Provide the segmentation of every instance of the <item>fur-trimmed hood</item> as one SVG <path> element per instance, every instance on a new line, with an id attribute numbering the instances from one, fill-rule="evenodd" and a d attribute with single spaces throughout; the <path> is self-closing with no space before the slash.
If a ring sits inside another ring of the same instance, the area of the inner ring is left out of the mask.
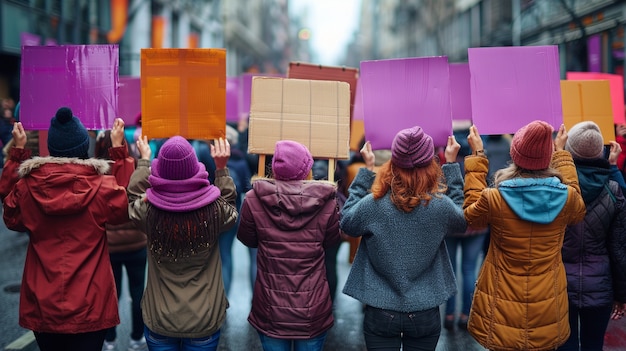
<path id="1" fill-rule="evenodd" d="M 30 173 L 34 170 L 42 166 L 42 165 L 50 163 L 63 165 L 64 164 L 73 164 L 93 167 L 97 174 L 103 175 L 108 173 L 110 170 L 110 165 L 111 161 L 90 158 L 90 159 L 69 158 L 63 157 L 53 157 L 50 156 L 46 157 L 34 157 L 23 162 L 18 169 L 18 173 L 21 178 Z"/>
<path id="2" fill-rule="evenodd" d="M 67 215 L 82 212 L 92 202 L 106 178 L 111 178 L 114 183 L 114 176 L 106 176 L 110 168 L 109 162 L 105 160 L 51 157 L 36 157 L 23 162 L 18 169 L 18 174 L 26 184 L 34 202 L 48 215 Z"/>

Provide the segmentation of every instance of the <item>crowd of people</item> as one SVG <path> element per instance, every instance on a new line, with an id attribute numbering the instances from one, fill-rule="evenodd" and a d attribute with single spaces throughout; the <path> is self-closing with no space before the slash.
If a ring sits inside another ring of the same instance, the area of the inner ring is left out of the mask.
<path id="1" fill-rule="evenodd" d="M 626 184 L 624 177 L 626 126 L 616 126 L 616 141 L 606 141 L 595 122 L 580 122 L 567 131 L 536 120 L 509 136 L 481 136 L 476 126 L 458 129 L 440 149 L 419 125 L 398 131 L 389 150 L 376 150 L 365 140 L 350 162 L 338 164 L 334 182 L 327 181 L 327 164 L 314 159 L 306 146 L 291 140 L 277 141 L 266 175 L 255 174 L 258 160 L 247 153 L 247 124 L 228 125 L 224 138 L 212 141 L 188 140 L 178 135 L 158 142 L 133 132 L 118 117 L 111 129 L 93 136 L 68 107 L 61 107 L 51 119 L 47 135 L 47 157 L 33 157 L 32 136 L 19 121 L 19 104 L 2 103 L 12 136 L 3 141 L 7 155 L 0 181 L 3 218 L 8 229 L 27 233 L 30 237 L 20 292 L 19 325 L 33 331 L 40 350 L 116 350 L 123 271 L 127 276 L 132 324 L 128 350 L 216 350 L 227 313 L 234 263 L 232 248 L 235 238 L 249 248 L 252 301 L 248 322 L 257 331 L 263 350 L 323 350 L 328 331 L 334 326 L 333 306 L 337 289 L 336 256 L 340 242 L 350 240 L 357 245 L 342 292 L 363 303 L 363 337 L 368 350 L 435 350 L 443 329 L 464 330 L 488 350 L 601 350 L 609 320 L 621 318 L 626 310 Z"/>

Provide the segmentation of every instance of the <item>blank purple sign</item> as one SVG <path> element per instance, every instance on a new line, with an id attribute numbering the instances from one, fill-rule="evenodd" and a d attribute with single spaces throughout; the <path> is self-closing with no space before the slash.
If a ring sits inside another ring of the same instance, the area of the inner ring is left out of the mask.
<path id="1" fill-rule="evenodd" d="M 363 110 L 362 93 L 362 89 L 361 85 L 360 80 L 357 80 L 355 95 L 354 106 L 353 111 L 353 115 L 352 119 L 355 120 L 363 121 L 364 117 L 363 116 Z"/>
<path id="2" fill-rule="evenodd" d="M 372 61 L 362 61 L 360 65 L 360 87 L 362 91 L 362 101 L 364 118 L 365 136 L 374 149 L 389 149 L 396 134 L 403 129 L 418 125 L 433 138 L 434 143 L 438 146 L 446 145 L 448 136 L 452 134 L 452 125 L 450 99 L 450 82 L 447 56 L 417 58 L 395 59 Z"/>
<path id="3" fill-rule="evenodd" d="M 534 120 L 542 120 L 550 124 L 557 130 L 563 122 L 558 46 L 525 46 L 523 47 L 500 47 L 468 48 L 468 54 L 470 71 L 472 119 L 481 134 L 506 134 L 515 133 L 518 129 Z"/>
<path id="4" fill-rule="evenodd" d="M 119 78 L 118 102 L 119 110 L 118 117 L 122 118 L 127 126 L 132 126 L 137 124 L 138 115 L 141 113 L 141 86 L 140 77 L 123 76 Z"/>
<path id="5" fill-rule="evenodd" d="M 118 111 L 119 49 L 117 45 L 64 45 L 62 46 L 23 46 L 22 51 L 20 93 L 21 106 L 20 119 L 27 130 L 47 130 L 51 119 L 60 107 L 66 106 L 72 109 L 74 115 L 78 117 L 87 129 L 110 129 Z"/>
<path id="6" fill-rule="evenodd" d="M 472 120 L 471 100 L 470 81 L 470 75 L 469 64 L 465 63 L 452 63 L 449 65 L 450 83 L 450 93 L 452 120 Z"/>
<path id="7" fill-rule="evenodd" d="M 227 77 L 226 84 L 226 122 L 238 122 L 240 117 L 239 114 L 239 93 L 240 95 L 239 85 L 240 77 Z"/>

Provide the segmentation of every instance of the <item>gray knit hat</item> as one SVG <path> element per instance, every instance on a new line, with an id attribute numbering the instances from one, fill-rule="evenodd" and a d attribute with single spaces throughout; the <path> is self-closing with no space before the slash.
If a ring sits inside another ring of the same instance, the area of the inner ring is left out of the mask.
<path id="1" fill-rule="evenodd" d="M 568 138 L 565 146 L 565 150 L 569 151 L 574 159 L 595 159 L 603 157 L 604 147 L 603 138 L 599 126 L 595 123 L 591 121 L 583 121 L 573 126 L 568 132 Z"/>

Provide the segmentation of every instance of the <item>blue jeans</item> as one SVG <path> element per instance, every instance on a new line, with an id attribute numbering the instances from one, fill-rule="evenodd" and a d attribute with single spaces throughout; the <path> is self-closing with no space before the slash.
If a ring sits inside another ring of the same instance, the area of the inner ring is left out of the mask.
<path id="1" fill-rule="evenodd" d="M 122 281 L 122 266 L 126 268 L 128 279 L 128 287 L 131 300 L 131 320 L 132 324 L 131 333 L 131 338 L 135 340 L 140 340 L 144 333 L 144 323 L 142 318 L 141 301 L 145 287 L 147 251 L 146 247 L 136 251 L 115 253 L 110 254 L 111 264 L 115 280 L 118 299 L 121 295 Z M 112 327 L 107 332 L 106 341 L 112 341 L 116 339 L 116 328 Z"/>
<path id="2" fill-rule="evenodd" d="M 293 346 L 293 351 L 321 351 L 323 348 L 327 334 L 326 332 L 316 337 L 309 339 L 278 339 L 267 336 L 259 332 L 260 341 L 264 351 L 292 351 L 292 344 Z"/>
<path id="3" fill-rule="evenodd" d="M 612 311 L 612 305 L 596 307 L 579 308 L 571 303 L 569 306 L 569 320 L 571 332 L 570 336 L 566 343 L 559 348 L 558 351 L 599 351 L 603 350 L 604 336 L 610 319 L 610 315 Z"/>
<path id="4" fill-rule="evenodd" d="M 164 336 L 150 331 L 148 327 L 145 327 L 144 333 L 147 345 L 150 351 L 213 351 L 217 350 L 220 336 L 220 330 L 213 334 L 205 337 L 197 338 L 179 338 Z"/>
<path id="5" fill-rule="evenodd" d="M 441 331 L 441 318 L 438 306 L 429 310 L 410 312 L 400 312 L 376 308 L 370 306 L 366 306 L 364 316 L 363 329 L 367 350 L 400 350 L 401 346 L 403 351 L 424 350 L 435 350 Z"/>
<path id="6" fill-rule="evenodd" d="M 478 263 L 478 257 L 483 248 L 483 244 L 485 237 L 484 233 L 476 235 L 461 237 L 447 237 L 445 241 L 454 272 L 457 273 L 457 254 L 460 247 L 461 253 L 461 279 L 462 285 L 460 288 L 462 296 L 461 300 L 462 304 L 460 311 L 462 314 L 469 315 L 470 309 L 472 302 L 475 284 L 477 276 L 476 270 Z M 447 302 L 445 311 L 446 315 L 453 315 L 455 312 L 455 307 L 456 297 L 451 297 Z"/>

